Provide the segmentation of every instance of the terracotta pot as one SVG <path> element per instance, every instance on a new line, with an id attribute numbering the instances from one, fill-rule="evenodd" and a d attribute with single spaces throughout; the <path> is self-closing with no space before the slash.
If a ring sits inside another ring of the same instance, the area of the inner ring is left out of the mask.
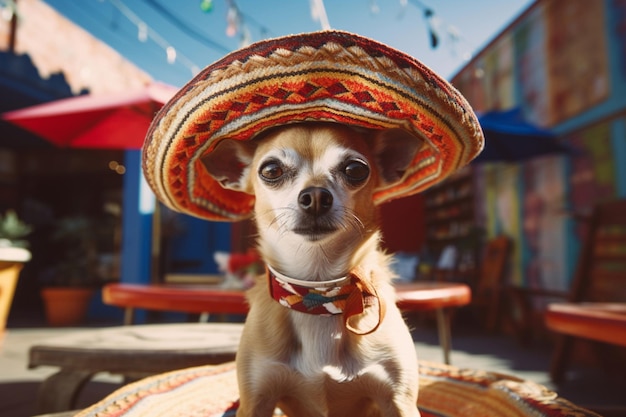
<path id="1" fill-rule="evenodd" d="M 6 324 L 13 298 L 14 293 L 23 264 L 16 262 L 7 262 L 0 259 L 0 344 L 3 338 L 6 327 Z"/>
<path id="2" fill-rule="evenodd" d="M 49 287 L 41 289 L 41 294 L 43 299 L 46 315 L 46 319 L 49 325 L 58 327 L 63 326 L 74 326 L 82 324 L 84 322 L 89 304 L 94 292 L 92 288 L 68 287 Z"/>

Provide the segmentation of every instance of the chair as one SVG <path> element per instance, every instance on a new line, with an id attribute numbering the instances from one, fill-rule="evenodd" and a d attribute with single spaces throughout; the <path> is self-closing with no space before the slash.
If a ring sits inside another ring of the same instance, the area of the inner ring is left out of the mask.
<path id="1" fill-rule="evenodd" d="M 606 348 L 610 345 L 626 347 L 626 200 L 622 199 L 597 205 L 594 209 L 589 220 L 587 234 L 580 252 L 576 271 L 567 303 L 550 303 L 545 314 L 546 327 L 558 334 L 550 371 L 551 378 L 556 382 L 562 380 L 565 370 L 572 358 L 575 344 L 579 338 L 600 342 L 595 348 L 603 350 L 601 359 L 606 360 L 612 355 Z M 623 352 L 617 352 L 617 356 L 621 356 Z"/>
<path id="2" fill-rule="evenodd" d="M 494 332 L 498 328 L 499 320 L 501 316 L 504 290 L 505 286 L 504 283 L 509 261 L 512 244 L 511 240 L 507 236 L 501 235 L 488 241 L 485 247 L 479 267 L 476 286 L 473 295 L 471 306 L 483 313 L 485 329 L 490 332 Z"/>
<path id="3" fill-rule="evenodd" d="M 442 250 L 437 261 L 436 265 L 425 274 L 424 274 L 419 278 L 423 279 L 437 281 L 457 281 L 460 276 L 459 265 L 459 252 L 457 247 L 453 245 L 447 245 Z"/>

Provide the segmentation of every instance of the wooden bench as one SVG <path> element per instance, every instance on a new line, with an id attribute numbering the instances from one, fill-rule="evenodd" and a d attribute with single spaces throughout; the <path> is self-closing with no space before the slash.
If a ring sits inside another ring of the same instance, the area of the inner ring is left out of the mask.
<path id="1" fill-rule="evenodd" d="M 583 242 L 575 275 L 567 303 L 549 303 L 545 316 L 546 327 L 559 334 L 555 348 L 550 372 L 552 379 L 556 382 L 560 381 L 572 358 L 574 346 L 578 339 L 586 339 L 602 343 L 596 349 L 602 351 L 598 357 L 605 362 L 612 356 L 618 356 L 616 363 L 624 363 L 626 352 L 622 348 L 619 352 L 607 350 L 610 345 L 622 347 L 626 346 L 626 199 L 599 204 L 595 207 L 588 222 L 586 236 Z"/>
<path id="2" fill-rule="evenodd" d="M 195 366 L 224 363 L 235 359 L 243 324 L 215 323 L 179 323 L 112 327 L 72 333 L 40 342 L 30 348 L 28 367 L 51 366 L 61 369 L 43 381 L 39 389 L 37 401 L 37 413 L 50 413 L 73 409 L 81 389 L 95 374 L 102 372 L 123 375 L 128 381 L 164 372 Z"/>

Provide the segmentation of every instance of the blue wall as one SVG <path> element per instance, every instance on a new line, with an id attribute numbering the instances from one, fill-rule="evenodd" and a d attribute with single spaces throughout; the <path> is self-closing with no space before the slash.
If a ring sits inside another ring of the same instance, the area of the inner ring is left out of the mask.
<path id="1" fill-rule="evenodd" d="M 146 201 L 150 196 L 142 193 L 146 186 L 143 182 L 141 171 L 141 152 L 137 150 L 130 150 L 125 152 L 125 162 L 126 172 L 124 176 L 122 238 L 121 282 L 127 283 L 149 283 L 151 276 L 150 266 L 151 260 L 150 254 L 152 235 L 152 222 L 153 214 L 150 210 L 154 203 L 153 201 Z"/>

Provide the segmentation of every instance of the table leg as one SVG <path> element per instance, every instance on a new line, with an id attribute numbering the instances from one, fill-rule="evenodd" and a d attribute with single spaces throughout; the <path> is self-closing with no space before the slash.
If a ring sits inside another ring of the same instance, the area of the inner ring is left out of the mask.
<path id="1" fill-rule="evenodd" d="M 89 371 L 76 371 L 62 370 L 50 376 L 41 383 L 38 394 L 36 410 L 38 414 L 73 410 L 80 391 L 86 382 L 90 380 L 94 373 Z"/>
<path id="2" fill-rule="evenodd" d="M 134 308 L 130 307 L 126 307 L 124 311 L 124 325 L 132 325 L 134 322 Z"/>
<path id="3" fill-rule="evenodd" d="M 443 350 L 444 362 L 446 364 L 450 364 L 451 331 L 450 330 L 450 316 L 448 311 L 444 308 L 440 308 L 436 310 L 437 325 L 438 329 L 438 333 L 440 344 Z"/>

